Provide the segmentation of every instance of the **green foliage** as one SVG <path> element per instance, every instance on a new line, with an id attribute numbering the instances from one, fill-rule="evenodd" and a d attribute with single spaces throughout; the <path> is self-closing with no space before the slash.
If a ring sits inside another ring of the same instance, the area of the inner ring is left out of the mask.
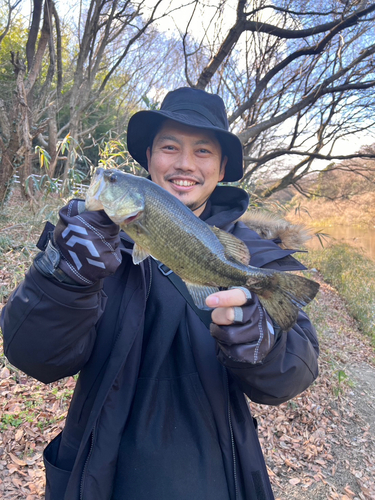
<path id="1" fill-rule="evenodd" d="M 336 363 L 333 359 L 331 364 L 332 364 L 333 385 L 332 389 L 334 394 L 336 398 L 345 393 L 346 389 L 355 387 L 355 383 L 351 379 L 344 369 L 340 368 L 337 368 Z"/>
<path id="2" fill-rule="evenodd" d="M 21 418 L 17 415 L 8 414 L 4 414 L 1 419 L 0 422 L 0 430 L 6 430 L 10 426 L 17 428 L 23 423 L 23 418 Z"/>
<path id="3" fill-rule="evenodd" d="M 27 27 L 24 22 L 24 18 L 15 18 L 12 23 L 7 36 L 5 36 L 0 45 L 0 82 L 1 98 L 5 99 L 7 98 L 11 98 L 15 76 L 14 75 L 14 68 L 11 62 L 10 52 L 19 53 L 21 58 L 25 58 L 24 53 L 28 34 Z M 0 9 L 0 34 L 2 26 L 1 20 L 2 14 Z"/>
<path id="4" fill-rule="evenodd" d="M 53 193 L 57 194 L 60 198 L 64 198 L 82 194 L 77 185 L 81 183 L 86 177 L 85 173 L 76 168 L 69 169 L 67 179 L 63 181 L 59 179 L 52 179 L 46 174 L 39 176 L 35 174 L 30 175 L 25 181 L 25 189 L 27 193 L 37 193 L 42 196 L 43 200 L 47 200 L 48 196 Z M 48 203 L 42 207 L 42 211 L 48 208 Z"/>
<path id="5" fill-rule="evenodd" d="M 109 140 L 99 145 L 99 154 L 100 158 L 99 163 L 100 167 L 108 169 L 114 168 L 137 175 L 146 176 L 148 175 L 147 171 L 136 162 L 134 160 L 129 154 L 124 140 L 120 138 L 113 139 L 111 137 Z"/>
<path id="6" fill-rule="evenodd" d="M 55 192 L 59 192 L 61 186 L 57 179 L 52 179 L 47 175 L 37 176 L 39 175 L 31 174 L 25 181 L 25 189 L 28 194 L 32 193 L 34 191 L 41 192 L 45 195 Z"/>
<path id="7" fill-rule="evenodd" d="M 371 337 L 375 345 L 375 262 L 369 259 L 360 252 L 349 245 L 343 244 L 338 244 L 322 250 L 311 250 L 308 255 L 302 256 L 301 260 L 309 267 L 315 267 L 321 272 L 325 280 L 336 288 L 341 297 L 345 299 L 350 313 L 358 322 L 360 327 L 365 334 Z"/>
<path id="8" fill-rule="evenodd" d="M 160 104 L 158 101 L 154 101 L 147 96 L 148 95 L 143 95 L 142 98 L 143 101 L 146 106 L 149 110 L 157 110 L 160 108 Z"/>
<path id="9" fill-rule="evenodd" d="M 56 193 L 62 196 L 78 193 L 77 184 L 81 184 L 87 177 L 87 173 L 76 167 L 70 168 L 68 171 L 67 178 L 63 181 L 57 178 L 51 178 L 48 174 L 50 163 L 50 155 L 45 149 L 38 145 L 34 149 L 39 157 L 39 163 L 40 169 L 44 169 L 48 172 L 44 175 L 32 174 L 25 179 L 25 190 L 30 196 L 34 193 L 42 194 L 45 197 L 52 193 Z M 88 171 L 90 167 L 90 162 L 83 154 L 79 154 L 80 149 L 79 145 L 70 151 L 70 146 L 74 143 L 74 139 L 68 133 L 62 140 L 58 142 L 57 149 L 57 154 L 67 155 L 69 154 L 73 155 L 73 164 L 78 162 Z"/>
<path id="10" fill-rule="evenodd" d="M 15 413 L 2 413 L 0 419 L 0 430 L 4 431 L 12 427 L 17 428 L 27 423 L 32 423 L 36 422 L 37 427 L 42 431 L 48 427 L 57 423 L 65 418 L 64 414 L 60 415 L 56 417 L 52 416 L 49 419 L 44 412 L 39 409 L 43 403 L 43 400 L 40 393 L 38 392 L 33 394 L 34 398 L 33 401 L 25 401 L 24 406 L 25 409 Z M 66 396 L 61 397 L 61 389 L 56 394 L 56 399 L 60 399 L 65 405 L 67 401 Z M 71 399 L 72 393 L 74 391 L 69 391 L 69 400 Z M 25 399 L 24 395 L 22 398 Z"/>

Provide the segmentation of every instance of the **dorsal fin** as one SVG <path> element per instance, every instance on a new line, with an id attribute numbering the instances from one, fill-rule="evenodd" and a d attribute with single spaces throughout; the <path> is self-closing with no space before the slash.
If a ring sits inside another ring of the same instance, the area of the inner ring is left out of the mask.
<path id="1" fill-rule="evenodd" d="M 210 228 L 221 242 L 225 250 L 225 254 L 229 260 L 233 260 L 233 259 L 242 264 L 248 265 L 250 260 L 250 253 L 245 243 L 241 240 L 231 234 L 224 231 L 214 226 L 210 227 Z"/>

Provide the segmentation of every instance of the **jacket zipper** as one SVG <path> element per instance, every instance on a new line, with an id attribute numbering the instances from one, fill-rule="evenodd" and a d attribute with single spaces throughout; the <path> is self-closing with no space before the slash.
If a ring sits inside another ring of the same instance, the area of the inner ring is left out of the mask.
<path id="1" fill-rule="evenodd" d="M 149 256 L 147 259 L 149 266 L 150 277 L 149 278 L 149 284 L 146 297 L 146 303 L 147 301 L 151 290 L 152 278 L 152 268 L 151 259 Z"/>
<path id="2" fill-rule="evenodd" d="M 96 424 L 95 424 L 91 433 L 91 440 L 89 452 L 84 465 L 81 478 L 80 487 L 80 495 L 78 499 L 83 500 L 84 481 L 87 468 L 93 449 L 94 445 L 94 436 L 95 432 Z"/>
<path id="3" fill-rule="evenodd" d="M 94 433 L 95 435 L 96 424 L 95 424 L 91 433 L 91 439 L 89 452 L 85 461 L 85 462 L 82 473 L 80 485 L 80 491 L 79 500 L 83 500 L 83 496 L 84 482 L 86 472 L 88 465 L 94 446 Z M 146 303 L 149 296 L 151 290 L 152 276 L 152 268 L 151 259 L 149 256 L 147 260 L 148 260 L 150 276 L 149 284 L 146 297 Z M 117 340 L 117 336 L 114 343 L 114 346 Z"/>
<path id="4" fill-rule="evenodd" d="M 228 394 L 227 403 L 227 410 L 229 427 L 231 440 L 232 452 L 233 465 L 233 469 L 235 488 L 235 500 L 239 500 L 238 488 L 237 467 L 237 463 L 235 445 L 233 430 L 232 423 L 231 414 L 230 401 L 229 388 L 228 375 L 226 371 L 225 381 L 226 379 L 227 396 Z"/>

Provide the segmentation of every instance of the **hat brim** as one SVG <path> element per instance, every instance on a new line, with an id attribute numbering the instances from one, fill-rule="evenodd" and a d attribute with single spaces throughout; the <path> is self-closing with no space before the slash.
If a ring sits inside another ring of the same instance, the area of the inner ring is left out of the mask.
<path id="1" fill-rule="evenodd" d="M 215 132 L 221 145 L 223 153 L 228 159 L 223 180 L 223 182 L 234 182 L 240 180 L 243 176 L 243 152 L 242 145 L 238 137 L 234 134 L 221 128 L 213 126 L 207 126 L 207 121 L 203 119 L 200 121 L 196 113 L 189 115 L 185 110 L 184 114 L 179 115 L 179 113 L 160 110 L 147 110 L 140 111 L 133 115 L 129 121 L 127 133 L 127 140 L 128 150 L 132 157 L 143 167 L 148 170 L 147 162 L 146 151 L 150 143 L 152 136 L 159 125 L 164 119 L 170 119 L 179 123 Z"/>

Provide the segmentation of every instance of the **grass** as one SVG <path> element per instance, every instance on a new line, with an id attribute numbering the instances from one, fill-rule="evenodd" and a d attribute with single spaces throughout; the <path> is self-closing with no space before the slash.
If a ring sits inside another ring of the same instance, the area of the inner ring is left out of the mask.
<path id="1" fill-rule="evenodd" d="M 23 280 L 24 275 L 38 251 L 36 244 L 45 224 L 46 220 L 56 223 L 58 218 L 58 210 L 66 203 L 66 199 L 53 195 L 45 196 L 41 197 L 37 200 L 34 199 L 32 203 L 22 199 L 18 191 L 15 190 L 7 203 L 0 211 L 0 304 L 4 304 L 8 298 L 12 290 Z"/>
<path id="2" fill-rule="evenodd" d="M 345 300 L 351 315 L 357 320 L 362 331 L 371 338 L 373 344 L 375 345 L 375 262 L 370 259 L 358 250 L 346 244 L 339 244 L 320 250 L 313 250 L 301 257 L 299 257 L 307 267 L 319 269 L 325 281 L 335 287 L 341 297 Z"/>

